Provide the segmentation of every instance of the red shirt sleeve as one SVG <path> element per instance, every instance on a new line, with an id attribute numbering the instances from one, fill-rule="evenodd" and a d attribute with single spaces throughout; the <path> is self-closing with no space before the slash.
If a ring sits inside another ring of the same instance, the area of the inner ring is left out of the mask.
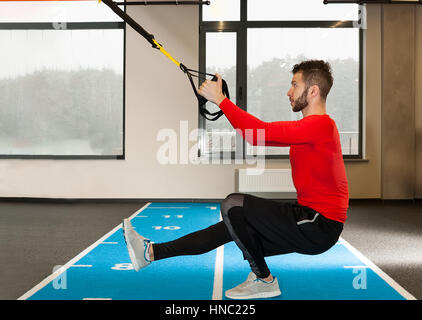
<path id="1" fill-rule="evenodd" d="M 297 144 L 303 144 L 317 142 L 323 142 L 320 140 L 327 136 L 326 126 L 321 126 L 319 121 L 312 121 L 311 117 L 306 117 L 297 121 L 287 121 L 265 122 L 257 118 L 238 107 L 226 98 L 221 103 L 218 107 L 223 111 L 227 118 L 234 128 L 241 132 L 244 139 L 251 145 L 280 146 L 286 147 Z M 260 140 L 260 137 L 264 132 L 265 138 Z"/>

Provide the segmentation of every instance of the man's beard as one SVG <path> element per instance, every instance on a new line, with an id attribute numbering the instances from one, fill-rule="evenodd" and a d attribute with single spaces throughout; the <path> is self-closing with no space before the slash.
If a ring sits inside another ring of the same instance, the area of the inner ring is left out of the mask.
<path id="1" fill-rule="evenodd" d="M 303 109 L 308 106 L 307 97 L 309 88 L 307 88 L 302 94 L 299 98 L 297 98 L 294 102 L 293 112 L 299 112 Z"/>

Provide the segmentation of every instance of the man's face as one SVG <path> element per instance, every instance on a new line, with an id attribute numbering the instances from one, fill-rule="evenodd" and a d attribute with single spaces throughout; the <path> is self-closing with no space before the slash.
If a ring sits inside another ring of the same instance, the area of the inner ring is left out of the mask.
<path id="1" fill-rule="evenodd" d="M 302 78 L 302 72 L 299 72 L 295 74 L 294 75 L 291 82 L 291 87 L 287 94 L 289 98 L 292 108 L 293 112 L 298 112 L 305 108 L 308 104 L 307 97 L 308 93 L 308 89 L 305 84 Z"/>

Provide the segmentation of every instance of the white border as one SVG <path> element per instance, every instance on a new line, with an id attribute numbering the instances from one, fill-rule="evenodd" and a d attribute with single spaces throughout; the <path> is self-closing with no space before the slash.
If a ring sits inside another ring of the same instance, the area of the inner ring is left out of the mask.
<path id="1" fill-rule="evenodd" d="M 358 258 L 371 269 L 387 283 L 395 290 L 407 300 L 417 300 L 416 298 L 402 287 L 394 280 L 377 266 L 371 261 L 367 258 L 349 243 L 340 237 L 340 244 L 342 244 Z"/>
<path id="2" fill-rule="evenodd" d="M 37 292 L 43 288 L 52 281 L 58 276 L 64 272 L 69 268 L 75 266 L 75 263 L 81 259 L 105 240 L 114 233 L 118 230 L 122 228 L 121 223 L 112 230 L 97 241 L 82 252 L 64 265 L 62 266 L 53 273 L 47 277 L 37 285 L 16 300 L 25 300 L 29 298 Z M 148 207 L 151 203 L 149 202 L 129 217 L 130 220 L 142 211 Z"/>

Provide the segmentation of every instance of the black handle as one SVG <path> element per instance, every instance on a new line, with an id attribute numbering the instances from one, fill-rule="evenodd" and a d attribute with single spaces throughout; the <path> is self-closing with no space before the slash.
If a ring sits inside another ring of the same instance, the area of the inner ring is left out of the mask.
<path id="1" fill-rule="evenodd" d="M 230 99 L 230 97 L 227 83 L 226 82 L 223 78 L 222 80 L 222 91 L 225 96 Z M 202 96 L 199 96 L 198 98 L 199 104 L 201 107 L 205 105 L 208 100 Z M 216 81 L 218 80 L 215 74 L 211 80 L 212 81 Z"/>
<path id="2" fill-rule="evenodd" d="M 208 76 L 213 76 L 212 81 L 218 81 L 217 77 L 214 75 L 186 68 L 182 63 L 180 66 L 181 70 L 187 74 L 189 80 L 196 97 L 198 101 L 199 113 L 206 119 L 210 121 L 215 121 L 221 117 L 224 114 L 221 109 L 215 112 L 211 112 L 206 109 L 205 105 L 208 100 L 202 96 L 198 93 L 196 87 L 192 78 L 193 76 L 198 77 L 197 75 L 193 75 L 192 72 L 199 74 L 210 75 Z M 222 92 L 226 97 L 230 99 L 230 96 L 227 83 L 223 78 L 222 81 Z"/>

